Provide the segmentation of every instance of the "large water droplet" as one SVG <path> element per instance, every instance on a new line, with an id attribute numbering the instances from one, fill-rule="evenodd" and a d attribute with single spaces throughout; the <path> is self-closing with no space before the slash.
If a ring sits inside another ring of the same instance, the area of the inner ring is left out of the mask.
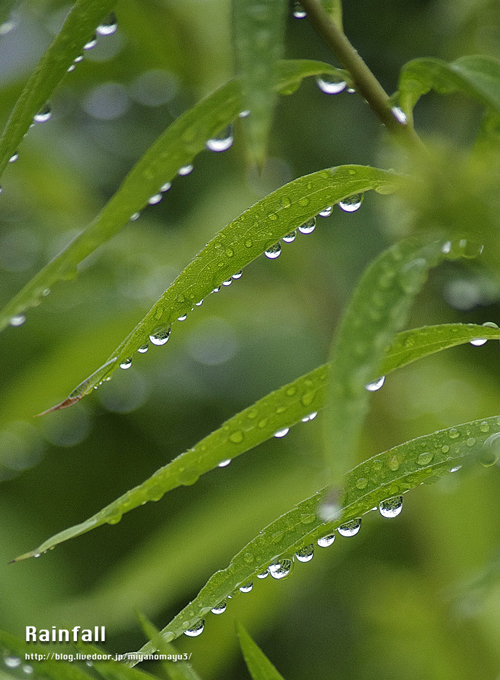
<path id="1" fill-rule="evenodd" d="M 302 19 L 306 17 L 307 15 L 306 11 L 303 8 L 299 2 L 295 2 L 294 5 L 293 12 L 293 16 L 298 19 Z"/>
<path id="2" fill-rule="evenodd" d="M 218 463 L 218 467 L 222 468 L 226 467 L 230 464 L 232 459 L 224 459 Z"/>
<path id="3" fill-rule="evenodd" d="M 337 530 L 342 536 L 346 537 L 350 537 L 355 535 L 359 532 L 361 525 L 361 518 L 356 518 L 345 523 L 339 526 Z"/>
<path id="4" fill-rule="evenodd" d="M 293 562 L 289 559 L 284 559 L 276 563 L 272 564 L 267 569 L 272 577 L 277 580 L 281 580 L 287 577 L 292 572 Z"/>
<path id="5" fill-rule="evenodd" d="M 360 207 L 362 203 L 364 195 L 362 194 L 355 194 L 344 199 L 338 203 L 339 207 L 344 211 L 349 213 L 357 211 Z"/>
<path id="6" fill-rule="evenodd" d="M 247 593 L 251 592 L 253 588 L 253 584 L 252 582 L 248 582 L 239 588 L 239 590 L 243 593 Z"/>
<path id="7" fill-rule="evenodd" d="M 300 226 L 298 227 L 298 231 L 303 234 L 309 234 L 313 232 L 315 228 L 316 224 L 316 218 L 314 217 L 309 220 Z"/>
<path id="8" fill-rule="evenodd" d="M 296 237 L 296 231 L 294 231 L 290 233 L 282 238 L 283 242 L 288 243 L 290 243 L 294 241 Z"/>
<path id="9" fill-rule="evenodd" d="M 487 339 L 485 338 L 474 338 L 474 339 L 470 341 L 470 344 L 474 346 L 480 346 L 484 345 L 487 341 Z M 486 322 L 482 324 L 485 327 L 494 328 L 498 329 L 498 325 L 496 323 L 492 322 Z"/>
<path id="10" fill-rule="evenodd" d="M 205 623 L 204 620 L 199 620 L 193 627 L 188 629 L 184 631 L 184 634 L 190 637 L 197 637 L 203 632 Z"/>
<path id="11" fill-rule="evenodd" d="M 328 206 L 319 212 L 319 216 L 326 218 L 327 217 L 331 216 L 331 215 L 333 211 L 333 206 Z"/>
<path id="12" fill-rule="evenodd" d="M 334 542 L 336 537 L 334 533 L 332 533 L 324 536 L 318 539 L 317 542 L 318 546 L 321 547 L 325 548 L 331 546 Z"/>
<path id="13" fill-rule="evenodd" d="M 288 433 L 290 428 L 289 427 L 285 427 L 275 432 L 274 437 L 277 438 L 281 438 L 287 435 Z"/>
<path id="14" fill-rule="evenodd" d="M 9 668 L 18 668 L 21 664 L 21 659 L 18 657 L 9 655 L 4 658 L 5 665 Z"/>
<path id="15" fill-rule="evenodd" d="M 334 75 L 324 75 L 321 77 L 317 77 L 316 80 L 317 84 L 321 91 L 327 94 L 337 94 L 343 91 L 346 87 L 346 82 Z"/>
<path id="16" fill-rule="evenodd" d="M 500 451 L 500 433 L 495 433 L 486 439 L 483 445 L 484 449 L 479 459 L 480 462 L 483 466 L 488 467 L 498 462 Z"/>
<path id="17" fill-rule="evenodd" d="M 206 141 L 206 148 L 212 151 L 216 152 L 220 152 L 224 151 L 228 149 L 232 146 L 234 140 L 233 127 L 232 125 L 228 125 L 219 135 Z"/>
<path id="18" fill-rule="evenodd" d="M 311 561 L 314 556 L 314 548 L 313 543 L 304 547 L 298 551 L 295 555 L 298 561 L 305 563 Z"/>
<path id="19" fill-rule="evenodd" d="M 165 327 L 157 329 L 149 336 L 151 343 L 157 346 L 161 346 L 167 343 L 170 337 L 171 333 L 171 328 L 169 327 Z"/>
<path id="20" fill-rule="evenodd" d="M 183 166 L 178 170 L 178 175 L 183 176 L 185 176 L 191 173 L 194 167 L 191 163 L 187 165 Z"/>
<path id="21" fill-rule="evenodd" d="M 47 102 L 34 117 L 34 121 L 38 123 L 46 122 L 50 119 L 52 114 L 50 105 Z"/>
<path id="22" fill-rule="evenodd" d="M 386 518 L 393 518 L 397 516 L 401 513 L 403 506 L 403 496 L 396 496 L 383 500 L 379 505 L 379 511 L 382 516 Z"/>
<path id="23" fill-rule="evenodd" d="M 100 35 L 108 35 L 112 34 L 117 31 L 118 24 L 116 16 L 114 12 L 111 12 L 96 29 L 96 33 Z"/>
<path id="24" fill-rule="evenodd" d="M 213 608 L 211 610 L 213 614 L 219 615 L 225 612 L 227 608 L 227 604 L 225 599 Z"/>
<path id="25" fill-rule="evenodd" d="M 279 243 L 275 243 L 277 244 L 271 246 L 267 249 L 265 251 L 265 256 L 269 258 L 270 259 L 275 259 L 280 256 L 281 252 L 281 244 Z"/>
<path id="26" fill-rule="evenodd" d="M 148 343 L 145 343 L 139 347 L 137 351 L 140 353 L 145 353 L 148 351 L 149 347 Z"/>
<path id="27" fill-rule="evenodd" d="M 378 391 L 384 384 L 385 380 L 385 376 L 383 376 L 377 380 L 372 382 L 365 385 L 365 387 L 368 391 L 373 392 Z"/>
<path id="28" fill-rule="evenodd" d="M 26 320 L 26 316 L 23 314 L 17 314 L 19 315 L 12 316 L 9 321 L 10 325 L 14 327 L 18 327 L 22 325 Z"/>
<path id="29" fill-rule="evenodd" d="M 129 369 L 132 365 L 132 358 L 128 358 L 124 360 L 119 364 L 120 368 L 125 369 Z"/>

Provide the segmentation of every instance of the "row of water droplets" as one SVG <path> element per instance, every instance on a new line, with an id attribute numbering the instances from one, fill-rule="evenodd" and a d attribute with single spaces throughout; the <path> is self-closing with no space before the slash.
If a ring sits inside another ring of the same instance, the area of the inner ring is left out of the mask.
<path id="1" fill-rule="evenodd" d="M 292 572 L 295 560 L 302 563 L 310 562 L 314 556 L 315 549 L 314 544 L 309 544 L 298 550 L 293 557 L 285 557 L 272 563 L 265 569 L 256 575 L 258 579 L 264 579 L 270 576 L 276 580 L 282 580 L 288 577 Z M 396 518 L 403 510 L 403 496 L 394 496 L 379 503 L 379 513 L 386 518 Z M 361 518 L 356 518 L 341 524 L 336 530 L 341 536 L 348 537 L 356 536 L 361 527 Z M 189 623 L 185 622 L 184 634 L 190 637 L 197 637 L 204 631 L 205 620 L 201 619 L 195 625 L 188 627 Z M 331 532 L 317 539 L 317 546 L 324 548 L 329 547 L 334 543 L 336 536 L 335 532 Z M 253 589 L 253 582 L 249 582 L 242 585 L 228 597 L 232 600 L 238 593 L 250 593 Z M 214 614 L 219 615 L 225 612 L 227 608 L 227 600 L 223 600 L 210 610 Z M 300 520 L 307 524 L 315 520 L 315 514 L 305 514 Z M 278 530 L 272 538 L 273 542 L 278 543 L 285 534 Z M 242 558 L 249 564 L 253 563 L 254 557 L 251 553 L 247 553 Z"/>
<path id="2" fill-rule="evenodd" d="M 338 206 L 345 212 L 351 213 L 357 211 L 360 207 L 364 198 L 364 194 L 359 193 L 345 198 L 338 202 Z M 295 239 L 298 233 L 307 235 L 312 233 L 316 227 L 316 218 L 315 216 L 281 239 L 285 243 L 292 243 Z M 275 259 L 280 256 L 282 250 L 280 241 L 265 250 L 265 256 L 271 259 Z M 333 211 L 333 206 L 327 206 L 317 214 L 325 218 L 331 216 Z"/>
<path id="3" fill-rule="evenodd" d="M 84 50 L 92 49 L 97 43 L 98 36 L 104 36 L 113 34 L 117 29 L 118 25 L 116 16 L 113 12 L 108 15 L 96 29 L 96 33 L 84 46 Z M 52 116 L 52 109 L 50 103 L 47 102 L 38 112 L 33 118 L 33 122 L 30 127 L 37 123 L 43 123 L 49 121 Z M 14 315 L 10 319 L 10 325 L 13 327 L 19 327 L 25 322 L 26 318 L 24 313 Z M 75 59 L 72 65 L 68 68 L 68 72 L 72 71 L 76 68 L 76 64 L 82 61 L 84 57 L 82 53 Z M 19 152 L 16 151 L 9 159 L 9 163 L 13 163 L 19 159 Z M 42 296 L 48 295 L 51 291 L 48 289 L 42 291 Z M 3 191 L 0 186 L 0 193 Z"/>
<path id="4" fill-rule="evenodd" d="M 18 669 L 27 676 L 31 676 L 33 674 L 34 670 L 33 666 L 29 664 L 23 664 L 21 658 L 13 654 L 5 652 L 3 655 L 3 661 L 6 668 L 10 670 Z"/>

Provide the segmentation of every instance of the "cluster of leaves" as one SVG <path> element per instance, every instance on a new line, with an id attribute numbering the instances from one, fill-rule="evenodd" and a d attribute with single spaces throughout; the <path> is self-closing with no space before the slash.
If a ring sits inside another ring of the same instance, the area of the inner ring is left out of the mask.
<path id="1" fill-rule="evenodd" d="M 139 652 L 147 654 L 158 648 L 168 650 L 170 641 L 200 626 L 204 615 L 272 565 L 280 564 L 382 503 L 481 456 L 494 460 L 500 424 L 497 416 L 443 430 L 400 445 L 355 466 L 358 444 L 370 397 L 369 386 L 392 371 L 440 350 L 479 339 L 500 339 L 500 328 L 451 324 L 403 330 L 416 295 L 423 289 L 429 270 L 443 260 L 479 255 L 482 249 L 473 243 L 481 241 L 494 251 L 498 246 L 494 216 L 487 215 L 479 233 L 466 219 L 439 220 L 439 212 L 423 232 L 393 245 L 370 265 L 357 286 L 338 328 L 328 363 L 261 398 L 151 476 L 81 524 L 66 529 L 15 561 L 35 556 L 104 524 L 116 524 L 124 514 L 182 485 L 189 486 L 224 461 L 233 459 L 324 408 L 326 464 L 324 488 L 274 521 L 236 555 L 227 568 L 212 575 L 197 597 L 165 626 L 159 635 L 148 629 L 149 642 Z M 234 23 L 237 76 L 180 116 L 146 151 L 93 222 L 40 272 L 0 311 L 0 328 L 6 327 L 43 300 L 44 291 L 75 275 L 77 265 L 120 230 L 213 139 L 225 131 L 243 111 L 250 110 L 247 129 L 250 160 L 263 164 L 276 97 L 293 93 L 306 76 L 343 80 L 356 89 L 356 75 L 322 62 L 299 60 L 283 61 L 285 2 L 236 1 Z M 172 326 L 191 309 L 263 253 L 275 251 L 278 243 L 334 204 L 352 201 L 372 190 L 382 195 L 400 192 L 411 204 L 441 178 L 440 168 L 419 151 L 410 174 L 356 165 L 327 168 L 292 181 L 256 203 L 220 231 L 192 260 L 104 363 L 77 386 L 65 400 L 48 411 L 72 406 L 109 378 L 119 366 L 126 367 L 136 352 L 167 341 Z M 420 97 L 432 90 L 442 94 L 459 92 L 478 101 L 485 111 L 479 139 L 482 144 L 495 142 L 500 114 L 500 64 L 490 57 L 465 57 L 449 64 L 435 59 L 416 59 L 402 68 L 398 90 L 386 106 L 400 106 L 396 117 L 403 130 L 413 129 L 413 109 Z M 114 3 L 102 0 L 78 0 L 21 94 L 0 140 L 0 172 L 4 170 L 36 116 Z M 281 678 L 244 631 L 239 630 L 243 652 L 253 678 Z M 96 664 L 96 670 L 105 678 L 142 678 L 144 674 L 117 664 Z M 58 664 L 46 665 L 44 672 L 52 678 L 87 678 L 88 673 Z M 13 654 L 24 654 L 23 644 L 2 632 L 0 643 Z M 198 678 L 190 666 L 180 664 L 168 672 L 175 678 Z M 341 27 L 340 2 L 324 2 L 336 25 Z M 490 168 L 473 166 L 470 172 L 484 178 Z M 424 163 L 429 177 L 423 179 L 418 168 Z"/>

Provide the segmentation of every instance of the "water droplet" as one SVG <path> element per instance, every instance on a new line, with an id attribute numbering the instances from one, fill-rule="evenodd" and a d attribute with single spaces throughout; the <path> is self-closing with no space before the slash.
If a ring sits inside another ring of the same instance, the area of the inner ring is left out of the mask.
<path id="1" fill-rule="evenodd" d="M 5 665 L 10 668 L 16 668 L 20 666 L 21 664 L 21 659 L 15 656 L 6 656 L 4 659 Z"/>
<path id="2" fill-rule="evenodd" d="M 14 327 L 18 327 L 22 325 L 26 320 L 26 316 L 23 314 L 17 314 L 19 315 L 12 316 L 9 321 L 10 325 Z"/>
<path id="3" fill-rule="evenodd" d="M 281 252 L 281 245 L 279 242 L 272 246 L 271 246 L 265 250 L 265 256 L 269 258 L 270 259 L 275 259 L 280 256 Z"/>
<path id="4" fill-rule="evenodd" d="M 496 433 L 491 435 L 485 440 L 484 445 L 484 450 L 479 459 L 479 461 L 484 467 L 488 467 L 493 465 L 497 463 L 499 457 L 500 451 L 500 433 Z"/>
<path id="5" fill-rule="evenodd" d="M 449 471 L 450 473 L 454 473 L 461 469 L 462 466 L 460 465 L 459 465 L 452 467 Z"/>
<path id="6" fill-rule="evenodd" d="M 242 277 L 243 271 L 241 270 L 233 274 L 231 278 L 234 280 L 238 280 Z"/>
<path id="7" fill-rule="evenodd" d="M 116 16 L 114 12 L 111 12 L 96 29 L 96 33 L 103 36 L 113 34 L 117 29 L 118 25 Z"/>
<path id="8" fill-rule="evenodd" d="M 403 125 L 406 125 L 408 121 L 407 122 L 407 117 L 405 113 L 401 107 L 396 106 L 391 108 L 391 111 L 394 117 L 397 121 Z"/>
<path id="9" fill-rule="evenodd" d="M 277 580 L 281 580 L 287 577 L 291 573 L 293 566 L 293 562 L 289 559 L 284 559 L 276 563 L 272 564 L 267 568 L 271 576 L 271 577 Z"/>
<path id="10" fill-rule="evenodd" d="M 155 194 L 148 199 L 148 203 L 151 205 L 155 205 L 159 203 L 162 200 L 163 196 L 161 193 L 156 193 L 158 194 Z"/>
<path id="11" fill-rule="evenodd" d="M 311 421 L 316 418 L 317 414 L 317 412 L 313 412 L 301 419 L 303 423 Z"/>
<path id="12" fill-rule="evenodd" d="M 342 536 L 346 537 L 350 537 L 355 535 L 359 532 L 361 525 L 361 518 L 356 518 L 345 523 L 339 526 L 337 530 Z"/>
<path id="13" fill-rule="evenodd" d="M 13 163 L 18 160 L 19 156 L 19 154 L 20 153 L 16 152 L 9 158 L 9 163 Z"/>
<path id="14" fill-rule="evenodd" d="M 234 279 L 230 278 L 222 282 L 222 285 L 227 287 L 228 286 L 232 284 L 233 280 Z"/>
<path id="15" fill-rule="evenodd" d="M 178 317 L 177 321 L 181 321 L 181 322 L 186 320 L 187 318 L 187 314 L 184 314 L 179 317 Z"/>
<path id="16" fill-rule="evenodd" d="M 83 53 L 75 58 L 73 63 L 76 64 L 82 62 L 84 58 Z"/>
<path id="17" fill-rule="evenodd" d="M 362 490 L 363 490 L 367 487 L 368 483 L 368 479 L 363 477 L 359 477 L 356 481 L 355 485 L 357 489 Z"/>
<path id="18" fill-rule="evenodd" d="M 275 544 L 277 544 L 281 542 L 284 536 L 284 532 L 280 530 L 275 532 L 272 535 L 272 542 Z"/>
<path id="19" fill-rule="evenodd" d="M 206 145 L 206 149 L 216 152 L 221 152 L 227 150 L 233 145 L 234 139 L 233 126 L 229 124 L 223 131 L 213 138 L 207 140 Z"/>
<path id="20" fill-rule="evenodd" d="M 128 358 L 124 360 L 119 364 L 120 368 L 125 369 L 127 369 L 131 367 L 132 365 L 132 358 Z"/>
<path id="21" fill-rule="evenodd" d="M 470 341 L 470 343 L 471 345 L 476 346 L 481 346 L 485 344 L 486 344 L 487 340 L 486 338 L 476 338 Z"/>
<path id="22" fill-rule="evenodd" d="M 269 575 L 269 573 L 267 569 L 266 570 L 262 572 L 257 574 L 257 578 L 262 579 L 264 579 L 268 577 Z"/>
<path id="23" fill-rule="evenodd" d="M 250 110 L 243 110 L 238 114 L 239 116 L 239 118 L 245 118 L 249 116 L 250 114 Z"/>
<path id="24" fill-rule="evenodd" d="M 318 546 L 323 548 L 331 546 L 334 542 L 336 537 L 334 533 L 332 533 L 324 536 L 318 539 L 317 542 Z"/>
<path id="25" fill-rule="evenodd" d="M 400 462 L 395 454 L 388 462 L 387 464 L 390 470 L 394 471 L 394 472 L 398 470 L 400 466 Z"/>
<path id="26" fill-rule="evenodd" d="M 294 231 L 290 233 L 282 238 L 283 242 L 288 243 L 290 243 L 294 241 L 296 237 L 296 231 Z"/>
<path id="27" fill-rule="evenodd" d="M 163 193 L 167 192 L 170 188 L 171 188 L 172 184 L 171 182 L 167 182 L 160 187 L 160 192 Z"/>
<path id="28" fill-rule="evenodd" d="M 185 176 L 191 173 L 194 167 L 191 163 L 187 165 L 183 166 L 178 170 L 178 175 L 183 176 Z"/>
<path id="29" fill-rule="evenodd" d="M 38 123 L 40 123 L 48 121 L 51 117 L 52 113 L 51 112 L 51 108 L 49 104 L 45 104 L 40 110 L 34 117 L 34 121 Z"/>
<path id="30" fill-rule="evenodd" d="M 357 211 L 360 207 L 362 203 L 364 196 L 363 194 L 356 194 L 345 198 L 341 201 L 338 204 L 341 209 L 346 212 L 353 212 Z"/>
<path id="31" fill-rule="evenodd" d="M 484 421 L 480 424 L 480 428 L 479 428 L 481 432 L 485 433 L 489 432 L 489 428 L 490 430 L 489 424 L 485 421 Z"/>
<path id="32" fill-rule="evenodd" d="M 279 438 L 285 437 L 288 433 L 290 429 L 289 427 L 285 427 L 275 432 L 274 437 Z"/>
<path id="33" fill-rule="evenodd" d="M 471 448 L 475 445 L 476 441 L 477 440 L 473 437 L 471 437 L 466 440 L 466 445 L 470 448 Z"/>
<path id="34" fill-rule="evenodd" d="M 298 227 L 298 231 L 303 234 L 309 234 L 313 232 L 315 228 L 316 224 L 316 218 L 314 217 L 309 220 L 300 226 Z"/>
<path id="35" fill-rule="evenodd" d="M 373 392 L 378 391 L 384 384 L 385 380 L 385 376 L 383 376 L 377 380 L 372 382 L 365 385 L 365 387 L 368 391 Z"/>
<path id="36" fill-rule="evenodd" d="M 294 5 L 293 12 L 293 16 L 298 19 L 302 19 L 306 17 L 307 15 L 306 11 L 302 7 L 299 2 L 295 2 Z"/>
<path id="37" fill-rule="evenodd" d="M 97 43 L 97 36 L 95 35 L 84 45 L 83 49 L 85 50 L 89 50 L 95 47 Z"/>
<path id="38" fill-rule="evenodd" d="M 323 210 L 319 212 L 319 216 L 326 218 L 327 217 L 331 216 L 331 215 L 333 211 L 333 206 L 328 206 L 323 209 Z"/>
<path id="39" fill-rule="evenodd" d="M 244 560 L 247 564 L 251 564 L 254 562 L 254 558 L 255 559 L 253 554 L 249 552 L 248 552 L 244 554 Z"/>
<path id="40" fill-rule="evenodd" d="M 230 464 L 232 459 L 224 459 L 218 463 L 218 467 L 222 468 L 226 467 Z"/>
<path id="41" fill-rule="evenodd" d="M 136 212 L 132 214 L 130 218 L 130 221 L 136 221 L 140 216 L 140 212 Z"/>
<path id="42" fill-rule="evenodd" d="M 459 437 L 460 435 L 459 431 L 455 428 L 451 428 L 448 433 L 448 435 L 451 439 L 455 439 Z"/>
<path id="43" fill-rule="evenodd" d="M 396 496 L 383 500 L 379 505 L 379 511 L 382 516 L 386 518 L 393 518 L 397 516 L 401 513 L 403 506 L 403 496 Z"/>
<path id="44" fill-rule="evenodd" d="M 321 77 L 317 77 L 316 80 L 317 84 L 321 91 L 327 94 L 337 94 L 343 91 L 346 87 L 346 82 L 337 76 L 333 75 L 324 75 Z"/>
<path id="45" fill-rule="evenodd" d="M 30 664 L 26 664 L 22 666 L 22 670 L 25 674 L 30 675 L 34 672 L 33 666 L 29 665 Z"/>
<path id="46" fill-rule="evenodd" d="M 171 332 L 171 328 L 169 327 L 165 327 L 157 329 L 149 336 L 151 343 L 157 346 L 161 346 L 167 343 L 170 337 Z"/>
<path id="47" fill-rule="evenodd" d="M 149 347 L 148 343 L 145 343 L 139 347 L 137 351 L 140 353 L 145 353 L 148 351 Z"/>
<path id="48" fill-rule="evenodd" d="M 197 637 L 203 632 L 205 623 L 204 620 L 199 620 L 192 628 L 188 628 L 188 629 L 184 631 L 184 634 L 190 637 Z"/>
<path id="49" fill-rule="evenodd" d="M 422 466 L 424 466 L 430 464 L 433 458 L 433 454 L 429 452 L 424 452 L 419 455 L 416 461 L 417 465 Z"/>
<path id="50" fill-rule="evenodd" d="M 227 604 L 225 599 L 213 608 L 211 610 L 213 614 L 219 615 L 225 612 L 227 608 Z"/>
<path id="51" fill-rule="evenodd" d="M 253 582 L 248 582 L 248 583 L 244 585 L 239 588 L 240 592 L 245 593 L 251 592 L 253 588 Z"/>
<path id="52" fill-rule="evenodd" d="M 0 36 L 6 35 L 8 33 L 14 29 L 17 25 L 17 20 L 11 18 L 7 20 L 0 24 Z"/>
<path id="53" fill-rule="evenodd" d="M 313 543 L 309 545 L 304 547 L 295 553 L 297 560 L 304 563 L 308 562 L 312 560 L 314 556 L 314 548 Z"/>
<path id="54" fill-rule="evenodd" d="M 234 443 L 241 443 L 244 439 L 244 435 L 243 431 L 239 430 L 235 430 L 237 431 L 232 432 L 229 437 L 229 440 Z"/>

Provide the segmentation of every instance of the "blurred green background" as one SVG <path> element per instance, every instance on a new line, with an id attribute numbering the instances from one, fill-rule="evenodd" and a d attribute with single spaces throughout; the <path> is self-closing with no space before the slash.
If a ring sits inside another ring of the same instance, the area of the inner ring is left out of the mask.
<path id="1" fill-rule="evenodd" d="M 367 195 L 359 212 L 320 218 L 313 236 L 300 236 L 274 261 L 259 257 L 232 286 L 209 298 L 174 329 L 167 347 L 152 349 L 78 405 L 34 421 L 33 415 L 55 404 L 104 360 L 209 238 L 252 203 L 287 181 L 323 167 L 355 162 L 390 167 L 399 162 L 367 106 L 356 94 L 325 95 L 309 80 L 293 96 L 280 98 L 267 163 L 261 176 L 248 167 L 239 121 L 233 147 L 224 153 L 204 152 L 197 157 L 193 174 L 178 178 L 166 196 L 80 266 L 76 280 L 58 285 L 19 328 L 8 328 L 0 338 L 0 628 L 24 636 L 25 626 L 106 625 L 109 653 L 136 650 L 144 641 L 135 611 L 144 612 L 161 628 L 192 598 L 215 570 L 226 567 L 231 557 L 266 524 L 323 485 L 321 417 L 235 460 L 229 467 L 205 475 L 194 487 L 181 488 L 125 517 L 118 525 L 105 527 L 63 545 L 39 559 L 8 566 L 7 561 L 100 509 L 258 398 L 325 361 L 339 315 L 365 265 L 404 229 L 404 209 L 387 196 Z M 298 564 L 287 582 L 258 581 L 252 593 L 232 600 L 224 616 L 209 616 L 203 636 L 178 642 L 204 678 L 246 678 L 233 623 L 241 619 L 287 680 L 309 678 L 376 679 L 490 679 L 500 677 L 500 474 L 497 468 L 469 470 L 407 494 L 403 514 L 392 522 L 368 515 L 357 538 L 341 538 L 307 565 Z M 55 92 L 51 121 L 33 126 L 3 178 L 0 222 L 0 305 L 4 303 L 95 216 L 145 149 L 176 116 L 232 75 L 230 0 L 118 0 L 119 30 L 101 38 Z M 434 429 L 500 413 L 500 359 L 496 342 L 481 347 L 461 346 L 395 373 L 374 397 L 359 459 Z M 396 89 L 399 68 L 412 57 L 433 56 L 449 59 L 479 52 L 500 58 L 500 8 L 496 0 L 362 0 L 344 3 L 345 32 L 390 93 Z M 411 324 L 500 321 L 498 280 L 480 265 L 447 262 L 434 272 L 416 305 Z M 50 0 L 27 0 L 14 7 L 13 28 L 0 37 L 0 117 L 3 125 L 26 79 L 63 20 L 69 4 Z M 417 129 L 467 147 L 477 128 L 480 109 L 463 98 L 428 95 L 416 109 Z M 308 24 L 289 15 L 286 56 L 331 61 L 331 56 Z"/>

